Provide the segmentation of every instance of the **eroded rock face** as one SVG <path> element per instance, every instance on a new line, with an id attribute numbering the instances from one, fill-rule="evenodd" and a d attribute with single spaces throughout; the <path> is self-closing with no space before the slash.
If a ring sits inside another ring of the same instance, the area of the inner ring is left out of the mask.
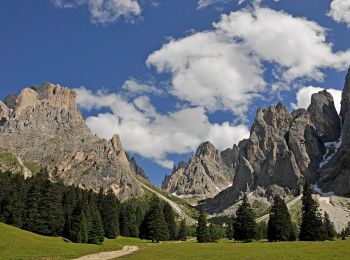
<path id="1" fill-rule="evenodd" d="M 267 191 L 263 194 L 274 194 L 277 192 L 285 196 L 298 194 L 305 179 L 311 182 L 315 182 L 318 165 L 322 161 L 325 148 L 321 139 L 316 131 L 312 122 L 310 114 L 304 109 L 295 111 L 291 114 L 280 102 L 276 106 L 272 106 L 267 109 L 259 109 L 252 127 L 250 138 L 239 143 L 239 152 L 235 170 L 235 177 L 233 182 L 233 186 L 223 191 L 213 198 L 202 202 L 202 208 L 210 212 L 220 212 L 235 203 L 243 191 L 244 192 Z"/>
<path id="2" fill-rule="evenodd" d="M 30 169 L 34 171 L 43 167 L 48 169 L 53 180 L 61 179 L 68 184 L 73 184 L 96 191 L 102 187 L 106 190 L 111 187 L 120 198 L 124 199 L 134 195 L 140 195 L 143 191 L 132 177 L 135 173 L 131 167 L 126 154 L 123 149 L 118 134 L 108 141 L 97 137 L 91 133 L 76 105 L 76 93 L 70 89 L 51 84 L 45 84 L 39 87 L 25 88 L 18 96 L 12 95 L 4 100 L 12 108 L 9 112 L 7 121 L 0 126 L 0 150 L 8 152 L 21 159 L 24 165 L 31 165 Z"/>
<path id="3" fill-rule="evenodd" d="M 345 80 L 345 84 L 342 95 L 341 110 L 340 114 L 342 123 L 342 128 L 341 141 L 337 145 L 337 149 L 335 153 L 330 155 L 327 161 L 319 171 L 319 183 L 321 187 L 324 192 L 333 192 L 338 195 L 345 196 L 350 196 L 350 128 L 350 67 Z"/>
<path id="4" fill-rule="evenodd" d="M 322 139 L 324 143 L 329 142 L 335 141 L 339 139 L 341 132 L 341 127 L 340 118 L 335 108 L 334 101 L 332 95 L 325 90 L 318 93 L 312 95 L 310 107 L 309 105 L 308 110 L 309 114 L 310 112 L 312 122 Z"/>
<path id="5" fill-rule="evenodd" d="M 173 171 L 171 175 L 165 177 L 162 187 L 164 191 L 175 194 L 179 196 L 183 195 L 186 196 L 192 195 L 202 199 L 212 197 L 222 190 L 232 185 L 233 175 L 233 170 L 225 164 L 221 156 L 213 145 L 209 142 L 205 142 L 200 145 L 197 151 L 190 160 L 188 164 L 184 163 L 180 163 Z"/>

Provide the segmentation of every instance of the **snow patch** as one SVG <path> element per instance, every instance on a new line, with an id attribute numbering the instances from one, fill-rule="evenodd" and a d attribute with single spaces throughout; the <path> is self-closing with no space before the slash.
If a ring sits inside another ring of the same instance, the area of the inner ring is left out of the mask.
<path id="1" fill-rule="evenodd" d="M 332 159 L 339 149 L 342 143 L 342 135 L 337 141 L 329 142 L 325 143 L 326 151 L 323 157 L 323 160 L 320 162 L 319 167 L 320 168 L 321 168 L 325 165 Z M 335 152 L 331 153 L 332 149 Z"/>

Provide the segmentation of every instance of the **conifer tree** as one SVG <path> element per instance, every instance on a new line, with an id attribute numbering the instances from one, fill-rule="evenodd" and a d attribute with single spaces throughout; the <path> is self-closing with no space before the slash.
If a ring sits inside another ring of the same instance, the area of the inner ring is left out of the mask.
<path id="1" fill-rule="evenodd" d="M 175 215 L 173 210 L 169 203 L 165 202 L 163 208 L 163 209 L 165 220 L 167 224 L 169 235 L 169 240 L 176 240 L 177 236 L 177 227 L 175 219 Z"/>
<path id="2" fill-rule="evenodd" d="M 186 227 L 186 223 L 185 219 L 183 219 L 180 224 L 179 230 L 178 231 L 178 235 L 177 239 L 181 241 L 185 241 L 187 240 Z"/>
<path id="3" fill-rule="evenodd" d="M 293 225 L 287 206 L 283 200 L 278 196 L 274 196 L 274 202 L 270 210 L 268 225 L 267 232 L 267 236 L 269 241 L 292 241 L 295 237 Z"/>
<path id="4" fill-rule="evenodd" d="M 323 222 L 324 234 L 324 239 L 327 240 L 333 240 L 336 235 L 336 232 L 333 223 L 330 221 L 329 216 L 326 211 L 324 214 Z"/>
<path id="5" fill-rule="evenodd" d="M 312 241 L 323 240 L 322 223 L 322 219 L 318 213 L 316 201 L 312 197 L 312 191 L 311 186 L 307 183 L 305 183 L 303 191 L 302 204 L 302 222 L 301 222 L 299 238 L 302 241 Z"/>
<path id="6" fill-rule="evenodd" d="M 203 212 L 205 211 L 200 211 L 199 218 L 198 216 L 197 233 L 197 239 L 198 243 L 204 243 L 209 241 L 209 233 L 207 223 L 207 218 L 205 213 Z"/>
<path id="7" fill-rule="evenodd" d="M 140 236 L 140 238 L 145 239 L 150 239 L 152 242 L 167 241 L 169 236 L 167 224 L 165 221 L 163 210 L 160 199 L 156 196 L 153 196 L 151 201 L 150 203 L 150 207 L 148 211 L 142 224 Z"/>
<path id="8" fill-rule="evenodd" d="M 225 237 L 230 240 L 234 239 L 233 238 L 233 219 L 230 218 L 227 222 L 226 226 Z"/>
<path id="9" fill-rule="evenodd" d="M 88 243 L 95 244 L 101 244 L 104 240 L 104 231 L 102 222 L 100 214 L 98 210 L 93 210 L 92 213 L 92 220 L 91 227 L 88 233 Z"/>
<path id="10" fill-rule="evenodd" d="M 256 234 L 256 224 L 253 213 L 246 194 L 244 194 L 243 200 L 236 213 L 236 218 L 235 216 L 233 225 L 234 233 L 234 239 L 237 240 L 241 241 L 250 242 L 255 238 Z"/>
<path id="11" fill-rule="evenodd" d="M 69 232 L 69 236 L 68 238 L 72 241 L 76 243 L 87 243 L 88 241 L 88 229 L 87 220 L 83 211 L 83 208 L 81 200 L 77 205 L 73 211 L 71 219 L 71 226 Z"/>
<path id="12" fill-rule="evenodd" d="M 103 224 L 105 237 L 109 238 L 110 239 L 115 239 L 119 234 L 119 204 L 117 199 L 112 189 L 109 189 L 106 195 L 100 194 L 99 195 L 99 207 Z"/>

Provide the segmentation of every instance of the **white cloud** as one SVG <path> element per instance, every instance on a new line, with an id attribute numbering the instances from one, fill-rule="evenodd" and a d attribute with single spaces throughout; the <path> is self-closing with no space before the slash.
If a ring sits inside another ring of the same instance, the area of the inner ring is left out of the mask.
<path id="1" fill-rule="evenodd" d="M 244 48 L 229 39 L 219 32 L 199 32 L 179 40 L 173 40 L 163 45 L 161 49 L 151 54 L 147 60 L 147 64 L 156 68 L 159 73 L 166 72 L 170 72 L 172 76 L 172 88 L 171 93 L 182 100 L 187 101 L 196 106 L 202 106 L 210 111 L 214 111 L 219 109 L 230 110 L 237 115 L 243 115 L 247 110 L 250 103 L 260 92 L 264 90 L 265 83 L 262 77 L 263 71 L 258 59 L 253 56 Z"/>
<path id="2" fill-rule="evenodd" d="M 78 95 L 77 103 L 81 108 L 89 110 L 94 109 L 109 108 L 111 112 L 89 117 L 85 120 L 94 133 L 103 138 L 110 139 L 115 133 L 119 133 L 123 141 L 123 145 L 127 151 L 132 152 L 153 160 L 165 167 L 171 168 L 174 164 L 167 159 L 167 155 L 172 153 L 181 154 L 194 151 L 201 142 L 207 140 L 211 141 L 218 149 L 222 150 L 232 146 L 232 145 L 249 136 L 249 131 L 246 125 L 233 125 L 227 122 L 220 124 L 214 124 L 210 123 L 203 107 L 187 108 L 163 115 L 157 112 L 146 96 L 139 97 L 130 101 L 119 95 L 112 93 L 108 94 L 101 91 L 94 93 L 84 88 L 75 89 Z"/>
<path id="3" fill-rule="evenodd" d="M 307 109 L 309 106 L 311 102 L 311 98 L 312 94 L 317 93 L 325 89 L 323 89 L 323 88 L 311 86 L 307 86 L 309 87 L 304 87 L 298 90 L 297 94 L 296 95 L 296 99 L 297 103 L 292 105 L 293 108 L 303 108 Z M 340 113 L 341 103 L 341 99 L 342 91 L 334 89 L 326 89 L 333 97 L 335 106 L 338 113 Z"/>
<path id="4" fill-rule="evenodd" d="M 120 17 L 123 17 L 129 19 L 133 17 L 141 15 L 141 8 L 137 0 L 132 0 L 53 0 L 54 5 L 59 8 L 75 8 L 83 6 L 87 7 L 90 13 L 92 22 L 95 23 L 99 23 L 103 24 L 116 22 Z"/>
<path id="5" fill-rule="evenodd" d="M 199 0 L 198 3 L 198 9 L 204 8 L 214 4 L 220 3 L 224 3 L 229 1 L 231 0 Z"/>
<path id="6" fill-rule="evenodd" d="M 126 81 L 125 81 L 122 87 L 125 90 L 129 93 L 132 94 L 145 94 L 143 93 L 154 94 L 159 95 L 163 93 L 163 91 L 159 89 L 154 86 L 144 83 L 142 83 L 134 79 L 130 79 Z"/>
<path id="7" fill-rule="evenodd" d="M 342 23 L 346 23 L 349 28 L 350 26 L 350 1 L 348 0 L 334 0 L 331 2 L 330 9 L 330 10 L 328 14 L 330 16 L 337 22 Z"/>
<path id="8" fill-rule="evenodd" d="M 326 37 L 326 29 L 315 22 L 299 17 L 295 17 L 287 13 L 257 6 L 253 8 L 243 9 L 227 15 L 223 15 L 220 21 L 213 26 L 234 39 L 241 41 L 243 45 L 255 52 L 261 59 L 275 63 L 277 70 L 281 70 L 281 77 L 285 80 L 289 82 L 301 77 L 307 77 L 322 81 L 324 75 L 321 71 L 322 68 L 327 68 L 342 69 L 346 68 L 350 60 L 350 50 L 343 52 L 332 52 L 332 44 L 327 42 Z"/>

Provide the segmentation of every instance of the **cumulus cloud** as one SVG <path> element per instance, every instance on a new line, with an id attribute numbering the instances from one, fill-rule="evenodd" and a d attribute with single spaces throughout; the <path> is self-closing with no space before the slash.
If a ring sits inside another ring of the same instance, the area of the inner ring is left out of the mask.
<path id="1" fill-rule="evenodd" d="M 307 109 L 311 102 L 311 98 L 312 94 L 317 93 L 325 89 L 323 88 L 311 86 L 307 86 L 309 87 L 304 87 L 299 89 L 296 95 L 296 104 L 292 104 L 293 109 L 299 108 L 303 108 Z M 334 89 L 326 89 L 333 97 L 335 106 L 338 113 L 340 113 L 341 103 L 341 99 L 342 91 Z"/>
<path id="2" fill-rule="evenodd" d="M 172 88 L 171 93 L 180 99 L 190 102 L 193 105 L 202 106 L 211 111 L 222 109 L 231 111 L 237 115 L 242 115 L 247 111 L 249 103 L 264 89 L 265 83 L 262 77 L 263 72 L 260 62 L 245 49 L 228 38 L 220 32 L 209 31 L 207 32 L 199 32 L 179 40 L 173 40 L 163 45 L 161 49 L 151 54 L 147 60 L 147 64 L 156 68 L 159 73 L 168 72 L 172 74 Z"/>
<path id="3" fill-rule="evenodd" d="M 221 3 L 225 3 L 231 0 L 199 0 L 198 3 L 198 9 L 201 9 L 209 6 L 214 4 Z"/>
<path id="4" fill-rule="evenodd" d="M 116 22 L 120 17 L 123 17 L 129 19 L 133 17 L 141 15 L 141 8 L 137 0 L 53 0 L 54 5 L 59 8 L 68 8 L 87 7 L 90 13 L 91 17 L 91 21 L 94 23 L 99 23 L 103 24 Z"/>
<path id="5" fill-rule="evenodd" d="M 328 15 L 332 17 L 335 21 L 339 23 L 343 23 L 347 24 L 348 27 L 350 27 L 350 1 L 348 0 L 334 0 L 331 2 L 330 9 Z"/>
<path id="6" fill-rule="evenodd" d="M 227 15 L 223 15 L 219 21 L 213 24 L 213 29 L 209 31 L 195 32 L 191 35 L 178 39 L 172 39 L 166 43 L 158 50 L 150 54 L 147 60 L 147 65 L 156 69 L 158 73 L 169 73 L 171 77 L 171 93 L 178 98 L 195 106 L 203 106 L 210 112 L 218 110 L 229 110 L 242 118 L 254 99 L 266 95 L 267 90 L 274 91 L 289 90 L 290 83 L 299 80 L 311 79 L 322 81 L 324 77 L 323 69 L 329 68 L 339 70 L 347 68 L 350 60 L 350 50 L 334 52 L 332 48 L 332 43 L 327 41 L 327 30 L 316 22 L 300 17 L 296 17 L 284 12 L 262 7 L 257 3 L 251 7 L 238 10 Z M 266 62 L 271 64 L 274 79 L 268 87 L 264 80 L 262 65 Z"/>
<path id="7" fill-rule="evenodd" d="M 285 80 L 289 82 L 302 77 L 306 77 L 318 80 L 322 80 L 325 75 L 321 72 L 321 68 L 345 69 L 349 63 L 350 57 L 350 50 L 343 52 L 333 52 L 331 43 L 327 42 L 326 37 L 326 29 L 315 22 L 299 17 L 295 17 L 287 13 L 257 6 L 254 8 L 244 9 L 227 15 L 223 15 L 220 21 L 213 26 L 231 37 L 242 42 L 245 46 L 253 51 L 263 60 L 275 63 L 276 67 L 276 74 L 281 76 Z"/>
<path id="8" fill-rule="evenodd" d="M 88 125 L 94 133 L 103 138 L 110 139 L 116 132 L 122 137 L 123 145 L 127 151 L 132 152 L 153 160 L 165 167 L 170 168 L 173 166 L 173 162 L 167 159 L 167 154 L 181 154 L 194 151 L 201 142 L 207 140 L 211 141 L 218 149 L 222 150 L 232 146 L 232 145 L 249 136 L 249 131 L 247 126 L 243 125 L 234 125 L 227 122 L 221 124 L 211 123 L 206 114 L 205 109 L 201 107 L 187 108 L 166 114 L 160 114 L 151 103 L 148 97 L 142 96 L 129 100 L 122 96 L 114 93 L 106 93 L 99 91 L 95 93 L 85 88 L 78 88 L 76 91 L 78 95 L 77 102 L 80 107 L 87 110 L 95 109 L 108 108 L 111 112 L 88 117 L 86 121 Z"/>
<path id="9" fill-rule="evenodd" d="M 163 93 L 163 91 L 159 89 L 152 85 L 146 83 L 140 82 L 132 78 L 126 81 L 125 81 L 122 87 L 125 90 L 129 93 L 132 94 L 154 94 L 159 95 Z"/>

